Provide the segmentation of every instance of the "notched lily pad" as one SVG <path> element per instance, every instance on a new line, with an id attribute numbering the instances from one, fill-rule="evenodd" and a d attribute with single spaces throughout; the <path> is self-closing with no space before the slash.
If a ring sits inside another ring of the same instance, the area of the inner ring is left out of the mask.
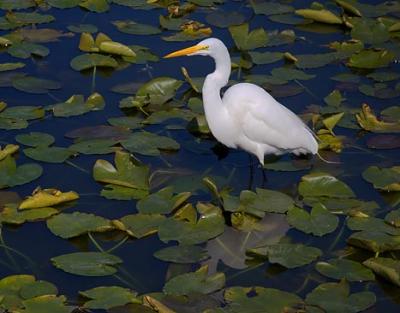
<path id="1" fill-rule="evenodd" d="M 358 262 L 350 260 L 344 259 L 332 259 L 325 262 L 318 262 L 316 265 L 316 270 L 321 274 L 330 278 L 339 279 L 345 279 L 350 282 L 355 281 L 368 281 L 376 279 L 373 272 Z"/>
<path id="2" fill-rule="evenodd" d="M 38 188 L 33 191 L 32 196 L 27 197 L 19 206 L 19 209 L 23 210 L 24 209 L 32 209 L 44 207 L 48 207 L 60 204 L 66 202 L 73 201 L 80 198 L 77 192 L 72 191 L 66 192 L 62 192 L 56 189 L 42 189 Z"/>
<path id="3" fill-rule="evenodd" d="M 363 262 L 364 265 L 372 270 L 373 272 L 389 281 L 398 286 L 400 286 L 400 260 L 395 260 L 391 258 L 378 257 L 376 258 L 370 258 Z"/>
<path id="4" fill-rule="evenodd" d="M 199 246 L 187 245 L 179 245 L 177 246 L 173 246 L 162 249 L 154 253 L 154 256 L 159 259 L 167 262 L 180 263 L 186 264 L 187 263 L 195 263 L 206 260 L 209 256 L 207 254 L 207 250 Z"/>
<path id="5" fill-rule="evenodd" d="M 107 310 L 114 307 L 121 306 L 125 305 L 129 303 L 142 303 L 137 297 L 136 299 L 137 293 L 127 288 L 123 288 L 118 286 L 102 286 L 83 291 L 79 291 L 80 295 L 91 300 L 85 302 L 83 306 L 84 308 L 93 309 L 102 309 Z"/>

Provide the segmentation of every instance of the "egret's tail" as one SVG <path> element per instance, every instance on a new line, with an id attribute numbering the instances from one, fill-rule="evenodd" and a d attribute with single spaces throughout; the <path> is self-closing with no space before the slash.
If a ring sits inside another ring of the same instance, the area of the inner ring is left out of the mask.
<path id="1" fill-rule="evenodd" d="M 323 158 L 319 153 L 318 151 L 316 154 L 319 158 L 320 160 L 326 163 L 331 164 L 340 164 L 343 162 L 339 162 L 329 161 Z"/>

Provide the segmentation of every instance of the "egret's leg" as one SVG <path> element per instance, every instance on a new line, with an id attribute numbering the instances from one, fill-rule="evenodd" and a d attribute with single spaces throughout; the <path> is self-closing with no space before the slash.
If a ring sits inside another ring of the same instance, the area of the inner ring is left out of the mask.
<path id="1" fill-rule="evenodd" d="M 266 171 L 263 165 L 259 164 L 260 170 L 261 168 L 262 176 L 262 186 L 263 188 L 266 187 L 268 181 L 266 173 Z"/>
<path id="2" fill-rule="evenodd" d="M 252 190 L 253 181 L 254 177 L 253 168 L 253 162 L 252 155 L 250 154 L 248 154 L 249 160 L 249 184 L 248 189 L 251 190 Z"/>

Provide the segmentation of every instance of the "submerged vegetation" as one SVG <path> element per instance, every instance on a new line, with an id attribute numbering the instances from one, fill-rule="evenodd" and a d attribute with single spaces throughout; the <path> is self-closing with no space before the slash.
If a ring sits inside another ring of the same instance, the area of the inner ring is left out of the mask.
<path id="1" fill-rule="evenodd" d="M 341 0 L 314 2 L 303 1 L 163 0 L 0 0 L 0 251 L 0 311 L 22 313 L 117 312 L 233 312 L 247 313 L 264 312 L 360 312 L 370 308 L 387 312 L 399 312 L 400 264 L 400 168 L 398 157 L 400 145 L 400 2 Z M 258 84 L 299 114 L 318 135 L 320 154 L 331 163 L 316 159 L 291 157 L 267 158 L 264 168 L 267 180 L 244 152 L 228 151 L 213 139 L 204 116 L 201 98 L 203 76 L 212 70 L 208 60 L 196 58 L 162 62 L 159 57 L 184 45 L 211 36 L 221 38 L 230 49 L 233 71 L 229 85 L 241 80 Z"/>

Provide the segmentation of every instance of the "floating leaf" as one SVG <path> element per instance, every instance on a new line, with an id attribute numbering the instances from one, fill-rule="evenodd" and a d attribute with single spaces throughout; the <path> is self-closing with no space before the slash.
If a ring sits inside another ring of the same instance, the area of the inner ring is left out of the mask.
<path id="1" fill-rule="evenodd" d="M 44 117 L 45 113 L 44 109 L 42 107 L 34 106 L 16 106 L 14 107 L 7 107 L 4 111 L 0 112 L 0 117 L 15 119 L 29 120 L 38 119 Z"/>
<path id="2" fill-rule="evenodd" d="M 225 12 L 216 11 L 207 15 L 206 18 L 207 23 L 221 28 L 225 28 L 230 26 L 242 24 L 245 20 L 245 16 L 240 13 L 235 11 L 230 12 L 224 11 Z"/>
<path id="3" fill-rule="evenodd" d="M 61 9 L 64 9 L 76 7 L 81 1 L 82 0 L 47 0 L 47 3 L 53 7 Z"/>
<path id="4" fill-rule="evenodd" d="M 33 282 L 25 285 L 21 288 L 20 292 L 20 296 L 25 299 L 29 299 L 34 298 L 39 296 L 50 295 L 57 295 L 58 291 L 56 286 L 49 282 L 45 281 L 35 281 Z"/>
<path id="5" fill-rule="evenodd" d="M 351 30 L 351 38 L 359 40 L 366 44 L 381 44 L 389 39 L 390 37 L 388 29 L 383 23 L 377 21 L 366 19 L 359 19 L 358 22 L 354 23 L 353 27 Z"/>
<path id="6" fill-rule="evenodd" d="M 256 15 L 257 14 L 261 14 L 269 16 L 272 15 L 279 15 L 287 13 L 290 13 L 294 11 L 294 9 L 292 6 L 283 4 L 276 2 L 269 3 L 263 2 L 259 2 L 251 1 L 251 5 Z"/>
<path id="7" fill-rule="evenodd" d="M 303 266 L 312 262 L 322 255 L 322 251 L 314 247 L 307 246 L 300 244 L 289 244 L 279 243 L 249 250 L 248 252 L 250 255 L 261 256 L 267 257 L 269 262 L 274 264 L 276 263 L 286 267 L 287 268 L 294 268 L 298 267 Z"/>
<path id="8" fill-rule="evenodd" d="M 347 226 L 352 230 L 357 230 L 355 231 L 363 230 L 367 231 L 368 230 L 372 230 L 380 232 L 383 232 L 392 235 L 400 235 L 400 229 L 399 229 L 388 224 L 383 220 L 378 218 L 372 217 L 350 217 L 347 221 Z"/>
<path id="9" fill-rule="evenodd" d="M 167 242 L 173 240 L 177 241 L 183 245 L 188 245 L 201 243 L 217 236 L 223 232 L 225 224 L 220 209 L 212 205 L 198 204 L 197 209 L 202 215 L 198 222 L 196 223 L 187 222 L 173 217 L 167 219 L 159 226 L 158 235 L 163 242 Z"/>
<path id="10" fill-rule="evenodd" d="M 6 158 L 0 161 L 0 188 L 11 187 L 24 184 L 32 181 L 36 179 L 42 175 L 43 170 L 41 166 L 37 164 L 31 163 L 22 165 L 17 167 L 16 163 L 13 157 L 7 156 Z"/>
<path id="11" fill-rule="evenodd" d="M 22 43 L 14 44 L 8 48 L 7 52 L 12 56 L 24 59 L 30 58 L 32 55 L 35 56 L 45 57 L 50 53 L 49 49 L 42 45 L 32 43 L 24 42 L 20 42 Z"/>
<path id="12" fill-rule="evenodd" d="M 221 312 L 235 313 L 238 312 L 244 313 L 263 312 L 268 308 L 268 312 L 275 313 L 284 312 L 304 305 L 302 299 L 295 294 L 271 288 L 257 287 L 231 287 L 225 290 L 224 295 L 225 300 L 228 304 Z"/>
<path id="13" fill-rule="evenodd" d="M 253 51 L 248 53 L 251 55 L 252 61 L 256 64 L 268 64 L 276 62 L 283 59 L 283 53 L 279 52 L 257 52 Z"/>
<path id="14" fill-rule="evenodd" d="M 0 214 L 0 221 L 3 223 L 15 225 L 19 225 L 29 221 L 29 222 L 38 220 L 42 220 L 50 217 L 54 215 L 59 213 L 59 211 L 53 208 L 49 207 L 39 208 L 27 210 L 18 210 L 13 207 L 5 207 Z"/>
<path id="15" fill-rule="evenodd" d="M 174 196 L 172 190 L 174 189 L 171 187 L 167 187 L 162 189 L 155 193 L 153 193 L 142 199 L 138 201 L 136 207 L 140 213 L 149 214 L 166 214 L 170 213 L 174 210 L 190 197 L 190 193 L 181 193 Z"/>
<path id="16" fill-rule="evenodd" d="M 158 228 L 165 220 L 165 216 L 158 214 L 145 214 L 139 213 L 132 215 L 127 215 L 118 220 L 114 220 L 113 223 L 118 229 L 125 231 L 130 235 L 136 238 L 141 238 L 153 234 L 157 232 Z"/>
<path id="17" fill-rule="evenodd" d="M 48 220 L 47 221 L 47 226 L 52 233 L 65 239 L 67 239 L 81 235 L 90 232 L 100 232 L 107 231 L 113 229 L 113 228 L 109 220 L 95 215 L 79 212 L 74 212 L 71 214 L 61 213 Z"/>
<path id="18" fill-rule="evenodd" d="M 194 272 L 182 274 L 172 278 L 165 285 L 163 289 L 163 293 L 174 295 L 188 295 L 192 293 L 197 293 L 206 294 L 211 293 L 223 288 L 225 284 L 225 274 L 218 272 L 209 276 L 208 276 L 208 266 L 206 265 L 200 268 Z"/>
<path id="19" fill-rule="evenodd" d="M 60 83 L 50 80 L 37 78 L 35 77 L 26 76 L 21 78 L 15 79 L 12 83 L 14 88 L 18 90 L 30 93 L 38 94 L 47 93 L 51 90 L 60 89 L 61 87 Z"/>
<path id="20" fill-rule="evenodd" d="M 396 210 L 389 212 L 385 217 L 385 222 L 396 227 L 400 227 L 400 210 Z"/>
<path id="21" fill-rule="evenodd" d="M 111 308 L 124 305 L 130 303 L 138 303 L 139 301 L 136 297 L 137 293 L 129 289 L 116 286 L 102 286 L 83 291 L 79 291 L 79 294 L 87 298 L 92 299 L 84 303 L 83 307 L 90 309 L 102 309 L 107 310 Z"/>
<path id="22" fill-rule="evenodd" d="M 358 114 L 356 116 L 357 121 L 362 128 L 369 131 L 376 132 L 400 132 L 400 122 L 388 122 L 380 121 L 374 113 L 372 109 L 368 105 L 364 103 L 362 106 L 362 111 Z"/>
<path id="23" fill-rule="evenodd" d="M 13 154 L 18 151 L 19 147 L 18 145 L 8 144 L 2 149 L 0 146 L 0 161 L 4 159 L 8 156 Z"/>
<path id="24" fill-rule="evenodd" d="M 362 177 L 369 182 L 373 184 L 375 188 L 387 191 L 400 191 L 400 167 L 396 166 L 391 168 L 380 168 L 376 166 L 371 166 L 362 173 Z"/>
<path id="25" fill-rule="evenodd" d="M 379 68 L 387 66 L 394 60 L 395 56 L 393 52 L 386 50 L 363 50 L 354 54 L 350 57 L 348 65 L 351 67 L 358 68 L 372 69 Z"/>
<path id="26" fill-rule="evenodd" d="M 14 63 L 1 63 L 0 66 L 0 72 L 6 71 L 10 71 L 21 68 L 25 67 L 25 64 L 23 63 L 18 62 Z"/>
<path id="27" fill-rule="evenodd" d="M 88 69 L 95 67 L 108 67 L 115 68 L 119 66 L 117 62 L 113 57 L 93 53 L 91 54 L 86 54 L 80 55 L 76 57 L 71 60 L 70 64 L 73 69 L 77 71 L 80 71 Z"/>
<path id="28" fill-rule="evenodd" d="M 52 263 L 58 268 L 66 272 L 73 274 L 85 276 L 104 276 L 111 275 L 117 272 L 116 265 L 122 263 L 122 260 L 118 257 L 107 253 L 101 252 L 77 252 L 75 253 L 66 254 L 51 258 Z"/>
<path id="29" fill-rule="evenodd" d="M 355 196 L 353 192 L 350 187 L 336 178 L 328 174 L 322 173 L 313 173 L 302 176 L 302 180 L 299 185 L 299 193 L 304 197 L 321 197 L 323 196 L 339 198 L 350 198 Z"/>
<path id="30" fill-rule="evenodd" d="M 159 105 L 163 104 L 174 97 L 176 92 L 184 82 L 168 77 L 158 77 L 151 80 L 140 87 L 137 92 L 134 100 L 144 104 L 152 104 Z"/>
<path id="31" fill-rule="evenodd" d="M 28 197 L 19 205 L 19 209 L 30 209 L 53 206 L 58 204 L 75 200 L 79 198 L 79 196 L 76 192 L 72 191 L 66 192 L 62 192 L 56 189 L 40 189 L 34 191 L 32 195 Z"/>
<path id="32" fill-rule="evenodd" d="M 373 252 L 377 253 L 394 250 L 400 250 L 400 236 L 392 236 L 382 232 L 371 230 L 367 231 L 362 231 L 353 233 L 346 241 L 351 245 L 372 251 Z"/>
<path id="33" fill-rule="evenodd" d="M 374 271 L 378 275 L 398 286 L 400 286 L 400 261 L 390 258 L 379 257 L 375 258 L 370 258 L 363 262 L 364 265 Z"/>
<path id="34" fill-rule="evenodd" d="M 35 313 L 70 313 L 71 308 L 65 305 L 66 299 L 64 296 L 48 295 L 41 295 L 43 296 L 36 297 L 23 301 L 23 304 L 25 308 L 24 312 Z"/>
<path id="35" fill-rule="evenodd" d="M 34 148 L 27 148 L 23 150 L 24 154 L 30 158 L 39 161 L 53 163 L 62 163 L 66 161 L 70 157 L 75 153 L 66 148 L 58 147 L 53 147 L 39 146 Z"/>
<path id="36" fill-rule="evenodd" d="M 114 146 L 118 141 L 111 139 L 94 139 L 90 140 L 87 140 L 79 142 L 68 147 L 70 151 L 78 152 L 82 154 L 88 154 L 86 155 L 97 154 L 106 154 L 114 152 L 120 148 Z"/>
<path id="37" fill-rule="evenodd" d="M 325 312 L 338 313 L 354 313 L 363 311 L 375 304 L 376 298 L 374 293 L 366 291 L 350 294 L 350 289 L 348 283 L 344 280 L 339 283 L 325 283 L 318 286 L 310 293 L 307 296 L 305 300 L 307 304 L 323 308 Z"/>
<path id="38" fill-rule="evenodd" d="M 144 132 L 137 132 L 128 137 L 126 140 L 121 141 L 122 146 L 129 151 L 135 153 L 146 155 L 155 156 L 160 155 L 160 150 L 178 150 L 181 146 L 173 139 L 165 136 L 161 136 L 148 132 L 142 131 Z"/>
<path id="39" fill-rule="evenodd" d="M 249 33 L 249 23 L 245 23 L 241 25 L 228 27 L 237 48 L 241 50 L 250 50 L 266 46 L 268 38 L 266 33 L 264 29 L 260 28 L 253 30 Z"/>
<path id="40" fill-rule="evenodd" d="M 84 0 L 78 4 L 80 6 L 90 11 L 98 13 L 103 13 L 109 10 L 109 5 L 107 1 L 108 0 Z"/>
<path id="41" fill-rule="evenodd" d="M 321 274 L 330 278 L 337 279 L 345 279 L 350 282 L 355 281 L 367 281 L 374 280 L 374 275 L 371 270 L 359 263 L 351 260 L 343 259 L 332 259 L 325 262 L 318 262 L 316 265 L 316 270 Z"/>
<path id="42" fill-rule="evenodd" d="M 24 134 L 20 134 L 15 137 L 15 140 L 19 143 L 29 146 L 33 147 L 44 146 L 49 146 L 54 143 L 55 140 L 53 136 L 49 134 L 40 132 L 32 132 Z"/>
<path id="43" fill-rule="evenodd" d="M 299 15 L 307 19 L 310 19 L 314 21 L 323 23 L 332 24 L 342 24 L 342 20 L 336 15 L 330 11 L 325 9 L 318 10 L 310 9 L 297 9 L 299 10 L 295 10 L 295 14 Z"/>
<path id="44" fill-rule="evenodd" d="M 339 221 L 338 217 L 337 217 L 326 209 L 326 207 L 321 204 L 312 207 L 311 213 L 296 207 L 293 208 L 288 211 L 287 216 L 289 224 L 293 226 L 297 229 L 302 231 L 306 233 L 312 233 L 313 235 L 320 236 L 333 232 L 337 228 Z"/>
<path id="45" fill-rule="evenodd" d="M 87 113 L 91 111 L 95 111 L 102 110 L 105 105 L 104 99 L 99 93 L 94 93 L 88 97 L 85 102 L 83 95 L 74 95 L 72 96 L 64 102 L 53 104 L 50 108 L 53 112 L 54 116 L 59 117 L 68 117 L 80 115 Z"/>

